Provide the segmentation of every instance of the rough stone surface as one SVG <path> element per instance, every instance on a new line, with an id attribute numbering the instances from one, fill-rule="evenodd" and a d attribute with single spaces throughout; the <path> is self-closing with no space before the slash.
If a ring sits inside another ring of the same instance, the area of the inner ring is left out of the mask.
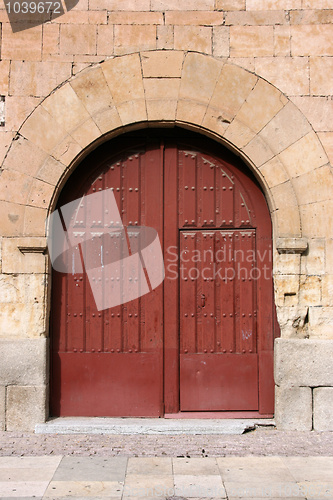
<path id="1" fill-rule="evenodd" d="M 48 416 L 48 407 L 47 386 L 23 386 L 11 385 L 7 387 L 6 396 L 6 429 L 10 431 L 18 430 L 27 431 L 33 431 L 36 424 L 45 422 Z"/>
<path id="2" fill-rule="evenodd" d="M 299 431 L 310 431 L 312 428 L 312 392 L 310 387 L 277 386 L 275 393 L 275 419 L 278 430 Z"/>
<path id="3" fill-rule="evenodd" d="M 48 379 L 48 339 L 40 339 L 18 340 L 8 340 L 0 339 L 0 385 L 26 386 L 30 386 L 34 385 L 38 386 L 45 385 Z"/>
<path id="4" fill-rule="evenodd" d="M 279 338 L 275 340 L 275 383 L 280 386 L 306 386 L 310 387 L 321 386 L 333 386 L 333 340 L 309 340 L 287 339 Z"/>
<path id="5" fill-rule="evenodd" d="M 3 431 L 5 430 L 6 412 L 6 387 L 0 385 L 0 430 Z"/>
<path id="6" fill-rule="evenodd" d="M 333 387 L 322 387 L 318 388 L 313 388 L 313 416 L 314 430 L 319 431 L 333 431 Z"/>

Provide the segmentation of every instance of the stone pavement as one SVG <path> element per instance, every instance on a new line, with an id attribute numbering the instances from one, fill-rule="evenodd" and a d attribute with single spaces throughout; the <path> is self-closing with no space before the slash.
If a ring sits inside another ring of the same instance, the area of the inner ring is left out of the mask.
<path id="1" fill-rule="evenodd" d="M 263 499 L 333 499 L 333 457 L 288 457 L 270 456 L 180 458 L 164 457 L 107 457 L 41 456 L 39 457 L 0 457 L 0 499 L 7 499 L 81 499 L 85 498 L 96 499 L 152 500 L 156 498 L 173 500 L 188 499 Z"/>

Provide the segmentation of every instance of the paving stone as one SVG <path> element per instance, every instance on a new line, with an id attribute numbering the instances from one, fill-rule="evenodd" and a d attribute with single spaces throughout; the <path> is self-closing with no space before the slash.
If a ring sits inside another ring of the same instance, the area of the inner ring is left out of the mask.
<path id="1" fill-rule="evenodd" d="M 55 499 L 59 497 L 65 497 L 67 496 L 76 498 L 81 496 L 90 498 L 98 496 L 103 497 L 120 499 L 122 495 L 123 485 L 122 483 L 114 481 L 79 481 L 51 481 L 48 486 L 44 496 L 44 498 L 50 498 Z"/>
<path id="2" fill-rule="evenodd" d="M 183 458 L 173 458 L 173 470 L 174 474 L 179 475 L 215 475 L 219 475 L 220 471 L 215 458 L 204 457 L 202 458 L 189 458 L 191 459 Z"/>
<path id="3" fill-rule="evenodd" d="M 37 497 L 42 497 L 48 487 L 49 481 L 40 482 L 34 481 L 19 481 L 21 482 L 1 481 L 0 486 L 1 498 L 6 497 L 26 497 L 30 498 Z"/>
<path id="4" fill-rule="evenodd" d="M 106 458 L 100 457 L 64 457 L 61 462 L 54 475 L 53 481 L 101 481 L 111 482 L 115 481 L 119 482 L 124 481 L 127 463 L 127 457 L 121 457 Z"/>
<path id="5" fill-rule="evenodd" d="M 165 457 L 152 457 L 142 458 L 130 457 L 128 461 L 127 469 L 125 474 L 131 474 L 138 475 L 136 474 L 168 475 L 172 474 L 173 469 L 172 466 L 172 459 Z"/>
<path id="6" fill-rule="evenodd" d="M 226 492 L 220 475 L 188 475 L 174 474 L 175 496 L 189 498 L 226 498 Z"/>

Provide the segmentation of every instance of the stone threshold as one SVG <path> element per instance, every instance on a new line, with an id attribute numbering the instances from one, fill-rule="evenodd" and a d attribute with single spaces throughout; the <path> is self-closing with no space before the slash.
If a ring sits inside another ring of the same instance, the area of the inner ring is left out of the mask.
<path id="1" fill-rule="evenodd" d="M 218 435 L 225 434 L 229 434 L 239 435 L 254 430 L 258 427 L 275 427 L 275 423 L 274 419 L 261 418 L 247 419 L 177 419 L 151 418 L 133 418 L 129 417 L 123 418 L 78 417 L 58 417 L 50 420 L 43 424 L 37 424 L 35 428 L 35 434 L 107 434 L 130 435 L 180 435 L 184 434 L 195 435 L 202 435 L 213 434 Z"/>

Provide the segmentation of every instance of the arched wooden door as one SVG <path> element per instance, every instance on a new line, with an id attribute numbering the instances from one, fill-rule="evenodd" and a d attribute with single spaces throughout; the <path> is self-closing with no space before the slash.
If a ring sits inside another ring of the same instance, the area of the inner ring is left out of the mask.
<path id="1" fill-rule="evenodd" d="M 51 413 L 55 415 L 98 416 L 160 416 L 182 412 L 243 412 L 272 414 L 274 405 L 273 358 L 274 322 L 271 246 L 271 221 L 263 194 L 240 160 L 220 146 L 203 139 L 199 145 L 197 136 L 177 130 L 172 132 L 139 133 L 105 145 L 85 160 L 68 182 L 58 202 L 58 208 L 71 201 L 99 191 L 113 189 L 124 226 L 149 226 L 157 230 L 164 252 L 165 278 L 161 285 L 144 296 L 113 308 L 98 311 L 85 273 L 64 274 L 53 271 L 51 324 L 52 339 Z M 89 208 L 93 236 L 108 224 L 108 214 L 102 205 Z M 82 214 L 74 213 L 78 231 L 82 230 Z"/>

